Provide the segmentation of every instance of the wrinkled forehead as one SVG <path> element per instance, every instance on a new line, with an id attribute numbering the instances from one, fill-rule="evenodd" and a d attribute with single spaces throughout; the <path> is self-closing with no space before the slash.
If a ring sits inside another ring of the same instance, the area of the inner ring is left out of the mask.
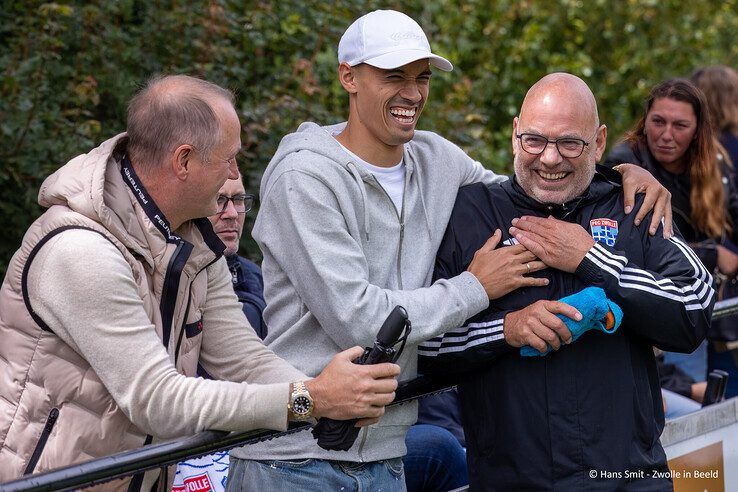
<path id="1" fill-rule="evenodd" d="M 219 195 L 230 196 L 245 193 L 245 189 L 243 184 L 241 175 L 239 173 L 239 178 L 234 180 L 235 179 L 227 179 L 219 191 Z"/>

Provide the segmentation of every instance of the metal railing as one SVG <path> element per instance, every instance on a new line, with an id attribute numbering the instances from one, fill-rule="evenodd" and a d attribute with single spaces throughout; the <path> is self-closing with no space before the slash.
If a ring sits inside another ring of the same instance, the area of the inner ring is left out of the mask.
<path id="1" fill-rule="evenodd" d="M 293 423 L 286 432 L 259 430 L 236 433 L 230 433 L 222 431 L 205 431 L 189 437 L 151 445 L 121 453 L 29 476 L 13 481 L 0 484 L 0 492 L 32 492 L 67 490 L 104 483 L 119 478 L 136 474 L 140 472 L 172 465 L 189 458 L 202 456 L 218 451 L 222 451 L 300 431 L 311 427 L 310 423 Z M 448 390 L 455 387 L 447 381 L 420 377 L 413 380 L 400 383 L 395 401 L 389 406 L 400 405 L 427 395 Z M 738 297 L 716 302 L 713 312 L 713 320 L 727 317 L 738 314 Z"/>

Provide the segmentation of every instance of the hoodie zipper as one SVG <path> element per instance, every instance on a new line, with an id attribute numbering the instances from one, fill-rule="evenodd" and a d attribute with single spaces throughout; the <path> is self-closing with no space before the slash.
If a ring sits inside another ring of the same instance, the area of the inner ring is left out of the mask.
<path id="1" fill-rule="evenodd" d="M 43 429 L 29 461 L 23 475 L 32 474 L 36 466 L 44 449 L 48 439 L 54 427 L 59 415 L 59 409 L 55 407 L 50 410 L 50 411 Z"/>
<path id="2" fill-rule="evenodd" d="M 400 233 L 397 263 L 398 287 L 401 291 L 403 288 L 402 273 L 401 266 L 401 262 L 402 254 L 404 239 L 404 221 L 401 215 L 400 220 Z M 402 214 L 404 216 L 404 209 Z M 404 195 L 403 200 L 404 202 Z"/>
<path id="3" fill-rule="evenodd" d="M 362 429 L 361 433 L 362 433 L 361 441 L 357 450 L 357 454 L 359 458 L 363 463 L 364 459 L 362 455 L 363 448 L 365 444 L 367 438 L 369 427 L 367 426 Z"/>
<path id="4" fill-rule="evenodd" d="M 405 204 L 407 192 L 409 185 L 412 170 L 406 166 L 405 177 L 404 177 L 402 201 L 400 214 L 397 216 L 400 223 L 400 233 L 397 263 L 398 286 L 401 291 L 403 288 L 403 282 L 402 277 L 401 262 L 404 240 L 404 233 L 405 227 L 404 218 Z M 422 193 L 421 189 L 418 193 Z"/>
<path id="5" fill-rule="evenodd" d="M 403 194 L 402 200 L 401 213 L 398 213 L 394 203 L 388 193 L 374 175 L 371 175 L 375 185 L 381 190 L 390 202 L 398 220 L 400 228 L 398 252 L 396 264 L 398 283 L 398 289 L 402 291 L 403 287 L 401 264 L 402 253 L 404 238 L 404 228 L 405 230 L 404 216 L 405 192 Z M 407 188 L 407 179 L 406 177 L 405 186 L 405 191 Z M 364 219 L 368 221 L 368 218 Z"/>
<path id="6" fill-rule="evenodd" d="M 394 203 L 389 195 L 384 188 L 372 174 L 372 178 L 376 184 L 382 191 L 390 202 L 398 220 L 400 226 L 399 243 L 396 265 L 397 269 L 398 287 L 401 291 L 403 288 L 401 262 L 404 237 L 404 209 L 406 194 L 403 192 L 402 204 L 401 209 L 401 213 L 398 214 Z M 363 461 L 362 451 L 368 436 L 369 426 L 362 428 L 362 437 L 357 452 L 359 458 Z M 405 192 L 407 188 L 407 179 L 406 177 L 405 186 Z"/>

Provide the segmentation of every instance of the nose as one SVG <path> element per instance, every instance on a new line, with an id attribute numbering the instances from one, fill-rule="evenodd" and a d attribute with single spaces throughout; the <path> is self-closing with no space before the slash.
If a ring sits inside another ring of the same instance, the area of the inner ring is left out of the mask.
<path id="1" fill-rule="evenodd" d="M 544 150 L 540 156 L 540 162 L 548 166 L 554 166 L 562 161 L 562 157 L 559 152 L 554 142 L 548 142 Z"/>
<path id="2" fill-rule="evenodd" d="M 418 86 L 417 80 L 413 79 L 409 79 L 403 86 L 400 92 L 400 96 L 404 99 L 408 101 L 414 103 L 419 103 L 422 99 L 422 95 Z"/>
<path id="3" fill-rule="evenodd" d="M 669 142 L 674 139 L 673 138 L 673 128 L 670 124 L 666 126 L 666 127 L 660 136 L 662 140 Z"/>
<path id="4" fill-rule="evenodd" d="M 238 217 L 238 213 L 232 200 L 229 199 L 226 204 L 225 208 L 220 215 L 221 219 L 232 219 Z"/>

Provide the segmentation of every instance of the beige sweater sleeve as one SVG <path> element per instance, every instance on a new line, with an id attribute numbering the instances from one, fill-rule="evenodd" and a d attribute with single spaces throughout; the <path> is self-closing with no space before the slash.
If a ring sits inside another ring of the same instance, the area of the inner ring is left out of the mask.
<path id="1" fill-rule="evenodd" d="M 208 295 L 203 312 L 203 338 L 200 362 L 209 374 L 217 379 L 231 381 L 245 381 L 252 383 L 266 384 L 304 380 L 309 378 L 279 357 L 266 347 L 251 327 L 233 290 L 231 278 L 225 257 L 207 268 L 208 280 Z"/>
<path id="2" fill-rule="evenodd" d="M 183 376 L 177 373 L 145 312 L 142 299 L 138 296 L 130 267 L 116 247 L 98 233 L 84 230 L 68 230 L 56 236 L 43 246 L 31 265 L 28 283 L 30 302 L 36 312 L 59 337 L 87 360 L 122 410 L 138 427 L 158 438 L 168 438 L 190 434 L 207 429 L 238 431 L 262 428 L 284 430 L 287 422 L 288 381 L 306 378 L 277 358 L 244 326 L 245 321 L 235 317 L 235 310 L 241 312 L 235 297 L 224 289 L 230 286 L 213 277 L 205 311 L 210 327 L 222 322 L 203 342 L 208 367 L 236 382 L 208 380 Z"/>

